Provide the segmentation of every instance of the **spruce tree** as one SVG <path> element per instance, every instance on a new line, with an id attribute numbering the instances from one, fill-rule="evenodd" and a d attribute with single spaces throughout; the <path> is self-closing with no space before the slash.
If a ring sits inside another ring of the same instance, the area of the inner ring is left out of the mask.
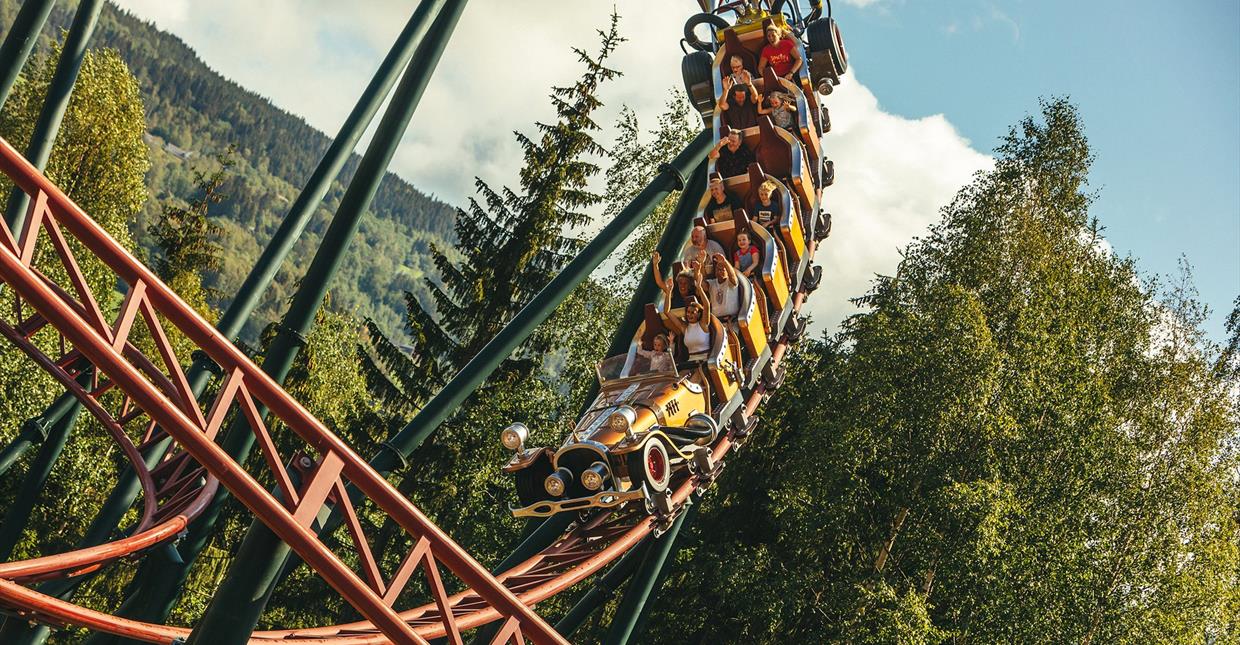
<path id="1" fill-rule="evenodd" d="M 572 258 L 583 243 L 564 234 L 565 230 L 586 224 L 590 219 L 584 210 L 601 202 L 603 197 L 589 190 L 588 182 L 600 169 L 588 158 L 605 154 L 592 135 L 600 129 L 591 116 L 602 104 L 597 95 L 601 84 L 621 74 L 604 63 L 624 39 L 618 34 L 618 16 L 613 12 L 608 31 L 597 31 L 602 41 L 593 55 L 580 48 L 572 49 L 586 70 L 573 85 L 553 88 L 550 96 L 558 117 L 554 123 L 536 123 L 537 139 L 518 132 L 514 133 L 524 153 L 524 165 L 519 174 L 519 191 L 506 186 L 497 190 L 478 177 L 476 186 L 479 196 L 457 212 L 455 227 L 461 261 L 456 263 L 445 250 L 432 244 L 431 251 L 439 277 L 426 280 L 434 301 L 430 307 L 406 292 L 408 330 L 413 340 L 409 353 L 394 345 L 371 320 L 366 323 L 373 355 L 367 355 L 369 384 L 386 403 L 412 407 L 429 396 L 443 382 L 468 361 Z M 519 354 L 528 358 L 546 351 L 550 341 L 541 335 L 529 341 Z"/>

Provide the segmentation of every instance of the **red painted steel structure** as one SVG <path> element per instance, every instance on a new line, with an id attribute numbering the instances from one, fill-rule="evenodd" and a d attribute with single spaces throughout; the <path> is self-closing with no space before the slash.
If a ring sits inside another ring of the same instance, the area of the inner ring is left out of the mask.
<path id="1" fill-rule="evenodd" d="M 213 487 L 222 484 L 297 552 L 308 564 L 390 640 L 406 644 L 425 641 L 392 607 L 412 575 L 422 568 L 437 605 L 446 610 L 447 596 L 439 566 L 443 565 L 512 627 L 503 631 L 544 643 L 564 642 L 554 630 L 494 578 L 379 475 L 113 239 L 6 142 L 0 141 L 0 170 L 31 198 L 24 229 L 16 238 L 6 226 L 0 227 L 0 279 L 12 291 L 12 319 L 0 322 L 0 332 L 79 397 L 110 432 L 139 474 L 145 495 L 137 543 L 182 524 L 199 509 Z M 405 530 L 415 545 L 390 578 L 379 570 L 345 490 L 346 480 Z M 275 498 L 212 440 L 234 408 L 246 418 L 261 447 L 268 468 L 279 483 L 283 499 Z M 226 375 L 212 404 L 204 411 L 195 400 L 166 331 L 166 324 L 185 336 L 218 365 Z M 106 319 L 78 265 L 71 240 L 103 263 L 129 288 L 116 320 Z M 303 486 L 294 488 L 266 425 L 256 410 L 260 403 L 303 440 L 315 455 Z M 352 569 L 311 531 L 311 524 L 328 497 L 345 508 L 360 573 Z M 178 447 L 154 470 L 142 469 L 141 448 L 130 440 L 124 426 L 141 420 L 147 427 L 144 445 L 163 430 Z M 439 622 L 443 630 L 459 643 L 459 628 L 451 612 L 445 612 Z M 73 380 L 90 364 L 99 374 L 88 391 Z M 35 264 L 48 246 L 59 263 L 45 273 Z M 78 573 L 59 564 L 69 555 L 40 559 L 61 573 Z M 22 595 L 8 580 L 0 590 L 0 598 L 11 601 Z M 114 545 L 96 553 L 106 559 L 126 554 Z M 42 332 L 57 349 L 51 353 L 34 338 Z M 138 345 L 153 345 L 157 360 L 150 360 Z M 64 286 L 47 276 L 62 271 L 68 276 Z M 30 607 L 37 611 L 48 603 L 35 597 Z M 146 338 L 133 334 L 144 327 Z"/>
<path id="2" fill-rule="evenodd" d="M 601 514 L 575 527 L 552 547 L 494 578 L 236 349 L 1 139 L 0 169 L 33 197 L 25 229 L 18 239 L 0 225 L 0 280 L 11 288 L 16 322 L 0 321 L 0 332 L 76 393 L 113 436 L 140 474 L 145 494 L 143 518 L 131 537 L 80 551 L 0 565 L 0 602 L 42 622 L 78 625 L 155 643 L 188 635 L 188 629 L 126 620 L 43 595 L 22 585 L 41 580 L 85 573 L 174 538 L 201 508 L 220 481 L 285 540 L 368 619 L 364 622 L 318 628 L 255 633 L 254 641 L 311 640 L 322 643 L 416 642 L 446 635 L 458 642 L 460 631 L 504 618 L 498 643 L 525 635 L 537 642 L 563 642 L 529 607 L 578 583 L 638 544 L 654 527 L 655 518 L 629 510 Z M 346 477 L 415 538 L 415 547 L 387 583 L 375 563 L 353 509 L 346 503 L 346 517 L 363 572 L 351 570 L 308 529 L 318 508 L 330 498 L 338 504 Z M 274 498 L 211 441 L 229 411 L 236 407 L 247 417 L 288 504 Z M 211 406 L 204 412 L 190 396 L 178 361 L 164 331 L 163 320 L 187 336 L 227 373 Z M 266 405 L 320 455 L 300 490 L 292 487 L 267 428 L 255 413 L 255 403 Z M 83 279 L 69 241 L 71 237 L 111 268 L 130 288 L 116 320 L 108 323 Z M 398 614 L 392 607 L 396 597 L 418 567 L 424 568 L 437 601 Z M 181 447 L 149 473 L 142 466 L 141 451 L 163 427 Z M 45 238 L 68 275 L 71 291 L 56 284 L 36 267 L 38 240 Z M 130 340 L 140 317 L 151 333 L 163 370 Z M 446 595 L 436 562 L 442 563 L 469 587 L 469 591 Z M 33 337 L 50 324 L 57 332 L 59 356 L 48 356 Z M 680 484 L 672 498 L 678 506 L 709 482 L 694 475 Z M 88 362 L 104 374 L 91 389 L 79 387 L 73 379 Z M 146 441 L 135 446 L 124 429 L 136 420 L 146 424 Z M 727 436 L 714 447 L 716 462 L 736 445 Z M 747 412 L 755 413 L 765 394 L 759 388 L 747 400 Z M 103 396 L 114 389 L 123 392 L 114 415 Z M 773 360 L 781 361 L 787 343 L 778 344 Z"/>
<path id="3" fill-rule="evenodd" d="M 86 573 L 174 538 L 200 510 L 221 481 L 366 617 L 366 621 L 318 628 L 256 632 L 251 642 L 309 642 L 345 645 L 418 642 L 445 636 L 460 643 L 460 632 L 501 619 L 505 622 L 494 642 L 565 642 L 530 607 L 592 575 L 641 542 L 655 528 L 656 518 L 629 508 L 599 514 L 572 526 L 554 545 L 494 578 L 356 455 L 154 276 L 4 141 L 0 139 L 0 170 L 32 197 L 32 206 L 20 238 L 0 224 L 0 280 L 12 289 L 13 321 L 0 319 L 0 332 L 74 393 L 106 427 L 140 475 L 145 493 L 143 518 L 130 537 L 83 550 L 0 565 L 0 603 L 35 621 L 59 625 L 75 625 L 149 642 L 165 643 L 189 635 L 188 628 L 131 621 L 38 593 L 25 584 Z M 340 503 L 346 478 L 408 531 L 416 545 L 387 582 L 371 554 L 354 509 L 345 501 L 347 522 L 362 572 L 353 571 L 308 528 L 324 502 Z M 247 417 L 287 503 L 271 495 L 211 441 L 229 411 L 235 409 Z M 164 321 L 180 331 L 223 368 L 226 375 L 212 404 L 203 411 L 189 394 L 179 363 L 164 332 Z M 130 288 L 116 320 L 107 322 L 79 271 L 69 239 L 75 240 L 114 271 Z M 319 455 L 301 488 L 292 487 L 268 430 L 255 413 L 255 403 L 264 404 Z M 397 596 L 419 567 L 424 570 L 435 601 L 399 613 L 392 608 Z M 164 428 L 180 447 L 152 471 L 144 469 L 141 453 Z M 46 241 L 69 276 L 69 288 L 56 284 L 35 266 L 39 239 Z M 672 503 L 682 509 L 692 494 L 712 482 L 694 474 L 677 484 Z M 152 335 L 162 370 L 130 338 L 140 318 Z M 443 563 L 469 590 L 447 595 L 436 563 Z M 46 354 L 34 337 L 50 325 L 60 350 L 56 356 Z M 89 363 L 104 375 L 89 389 L 78 386 L 74 379 Z M 730 433 L 716 443 L 712 455 L 717 464 L 738 445 Z M 745 402 L 748 415 L 755 413 L 766 394 L 760 385 Z M 136 421 L 145 424 L 144 441 L 134 445 L 125 429 Z M 775 345 L 773 365 L 781 363 L 788 344 L 785 340 Z M 112 390 L 120 390 L 119 401 L 104 400 Z M 799 310 L 805 294 L 798 292 L 794 306 Z"/>

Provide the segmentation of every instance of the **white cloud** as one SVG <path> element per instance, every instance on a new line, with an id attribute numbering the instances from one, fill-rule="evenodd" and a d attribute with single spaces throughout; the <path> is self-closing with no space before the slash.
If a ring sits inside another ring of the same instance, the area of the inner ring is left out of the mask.
<path id="1" fill-rule="evenodd" d="M 823 284 L 807 303 L 817 331 L 832 326 L 858 310 L 847 300 L 866 292 L 875 274 L 892 274 L 899 260 L 899 251 L 938 219 L 938 212 L 977 171 L 991 166 L 991 158 L 975 150 L 941 114 L 913 120 L 884 112 L 871 91 L 856 81 L 856 68 L 827 100 L 834 127 L 824 142 L 828 156 L 835 161 L 836 183 L 824 191 L 824 205 L 833 215 L 833 233 L 816 255 L 825 272 Z"/>
<path id="2" fill-rule="evenodd" d="M 511 134 L 514 129 L 532 133 L 533 122 L 554 117 L 546 95 L 551 85 L 572 83 L 581 70 L 569 47 L 598 48 L 594 30 L 606 26 L 611 3 L 529 0 L 519 3 L 474 1 L 466 9 L 391 167 L 422 189 L 457 205 L 472 195 L 475 174 L 494 185 L 514 182 L 522 156 Z M 900 249 L 937 217 L 937 211 L 989 158 L 973 150 L 942 115 L 910 120 L 883 111 L 872 93 L 855 79 L 855 70 L 827 101 L 835 127 L 825 144 L 837 167 L 837 183 L 825 193 L 836 224 L 818 260 L 824 265 L 825 283 L 809 302 L 818 329 L 834 325 L 853 310 L 847 299 L 865 292 L 873 274 L 894 271 Z M 410 4 L 393 0 L 349 3 L 321 0 L 271 0 L 257 4 L 244 0 L 191 3 L 186 0 L 116 0 L 123 7 L 182 37 L 213 67 L 333 135 L 406 20 Z M 600 124 L 610 124 L 624 102 L 634 108 L 645 124 L 653 124 L 672 87 L 680 87 L 681 22 L 636 0 L 620 0 L 621 32 L 628 38 L 611 62 L 626 75 L 604 88 Z M 875 0 L 848 0 L 861 7 Z M 610 131 L 599 140 L 611 141 Z"/>

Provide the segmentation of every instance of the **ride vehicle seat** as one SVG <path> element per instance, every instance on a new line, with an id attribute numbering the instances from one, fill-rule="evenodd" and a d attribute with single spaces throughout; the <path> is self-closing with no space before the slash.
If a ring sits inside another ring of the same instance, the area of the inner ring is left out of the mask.
<path id="1" fill-rule="evenodd" d="M 754 152 L 756 161 L 767 173 L 785 182 L 790 177 L 792 170 L 792 160 L 794 151 L 791 143 L 780 136 L 780 132 L 773 124 L 768 116 L 760 116 L 758 120 L 759 134 L 759 140 L 757 148 Z"/>
<path id="2" fill-rule="evenodd" d="M 732 56 L 740 57 L 744 69 L 748 71 L 757 79 L 757 66 L 758 60 L 756 55 L 742 44 L 734 29 L 729 28 L 724 30 L 724 39 L 721 59 L 723 63 L 721 70 L 726 69 Z"/>

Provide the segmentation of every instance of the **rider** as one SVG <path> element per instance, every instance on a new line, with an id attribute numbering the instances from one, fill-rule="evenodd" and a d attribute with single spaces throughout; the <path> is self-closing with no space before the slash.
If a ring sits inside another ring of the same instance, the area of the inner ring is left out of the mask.
<path id="1" fill-rule="evenodd" d="M 766 44 L 762 50 L 758 66 L 758 71 L 761 75 L 769 63 L 778 77 L 791 80 L 794 72 L 802 66 L 802 59 L 795 42 L 790 36 L 785 35 L 782 29 L 774 24 L 769 24 L 765 30 Z"/>
<path id="2" fill-rule="evenodd" d="M 756 160 L 752 151 L 744 145 L 739 131 L 725 125 L 721 127 L 722 138 L 716 146 L 708 154 L 709 158 L 716 160 L 716 170 L 723 178 L 745 174 L 750 164 Z"/>
<path id="3" fill-rule="evenodd" d="M 722 176 L 718 173 L 711 173 L 709 181 L 709 191 L 710 195 L 704 213 L 708 223 L 712 223 L 726 219 L 730 220 L 732 214 L 743 208 L 742 200 L 726 191 Z"/>

